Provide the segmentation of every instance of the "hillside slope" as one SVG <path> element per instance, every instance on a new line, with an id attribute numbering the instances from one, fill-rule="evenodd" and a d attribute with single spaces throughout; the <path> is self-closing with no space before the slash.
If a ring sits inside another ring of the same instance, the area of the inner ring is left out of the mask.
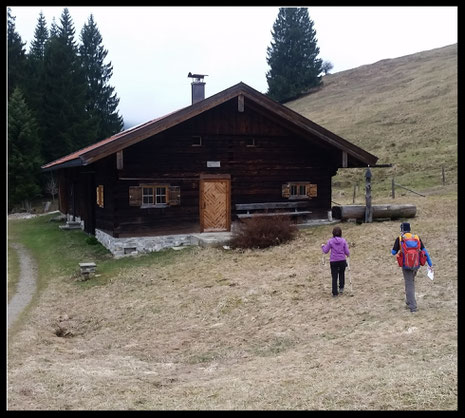
<path id="1" fill-rule="evenodd" d="M 444 165 L 447 183 L 456 183 L 457 175 L 457 44 L 384 61 L 325 76 L 323 80 L 323 87 L 318 91 L 285 104 L 290 108 L 379 157 L 378 164 L 392 163 L 393 167 L 373 169 L 373 192 L 379 191 L 385 197 L 390 187 L 392 176 L 401 184 L 421 190 L 441 184 L 442 179 L 441 172 Z M 334 187 L 351 188 L 354 181 L 364 182 L 363 169 L 340 170 L 333 180 Z"/>

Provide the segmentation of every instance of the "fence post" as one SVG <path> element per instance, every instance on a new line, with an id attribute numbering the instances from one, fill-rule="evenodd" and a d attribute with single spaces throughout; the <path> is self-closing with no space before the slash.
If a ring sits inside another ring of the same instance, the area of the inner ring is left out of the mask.
<path id="1" fill-rule="evenodd" d="M 369 166 L 368 167 L 365 174 L 366 183 L 365 188 L 366 194 L 365 221 L 367 223 L 371 223 L 372 221 L 373 209 L 371 203 L 371 180 L 372 174 L 370 169 Z"/>
<path id="2" fill-rule="evenodd" d="M 392 181 L 392 199 L 395 199 L 395 181 L 393 176 Z"/>
<path id="3" fill-rule="evenodd" d="M 442 184 L 444 187 L 445 183 L 445 170 L 443 165 L 442 167 Z"/>
<path id="4" fill-rule="evenodd" d="M 356 183 L 354 183 L 353 198 L 353 204 L 355 203 L 356 195 Z"/>

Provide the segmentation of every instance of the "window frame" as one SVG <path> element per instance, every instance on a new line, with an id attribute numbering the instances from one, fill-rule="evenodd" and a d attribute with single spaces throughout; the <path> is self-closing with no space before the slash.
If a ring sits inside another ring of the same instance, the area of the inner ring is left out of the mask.
<path id="1" fill-rule="evenodd" d="M 154 204 L 154 187 L 144 186 L 142 188 L 142 205 L 140 206 L 153 206 Z M 145 201 L 146 199 L 150 198 L 151 201 L 147 202 Z M 146 191 L 147 189 L 147 193 Z"/>
<path id="2" fill-rule="evenodd" d="M 198 135 L 193 135 L 191 138 L 191 146 L 194 147 L 201 147 L 203 144 L 202 136 Z"/>
<path id="3" fill-rule="evenodd" d="M 140 186 L 142 190 L 141 191 L 141 208 L 164 208 L 169 206 L 169 185 L 165 184 L 144 184 Z M 145 197 L 151 197 L 152 202 L 147 203 L 143 202 Z M 164 198 L 164 202 L 158 202 L 160 196 Z M 151 189 L 151 193 L 146 193 L 146 189 Z M 160 191 L 160 193 L 158 189 L 164 189 L 164 193 Z"/>
<path id="4" fill-rule="evenodd" d="M 305 182 L 290 182 L 289 185 L 289 199 L 309 199 L 308 192 L 309 183 Z M 302 191 L 303 189 L 304 193 L 302 195 Z M 295 193 L 292 192 L 295 191 Z"/>
<path id="5" fill-rule="evenodd" d="M 246 139 L 246 147 L 252 148 L 256 147 L 256 141 L 255 137 L 249 137 L 247 138 Z"/>
<path id="6" fill-rule="evenodd" d="M 154 189 L 154 197 L 155 205 L 159 205 L 163 204 L 167 206 L 168 202 L 167 200 L 169 191 L 167 186 L 155 186 Z M 158 202 L 159 198 L 164 198 L 164 201 Z M 164 191 L 164 193 L 159 192 L 159 188 L 160 190 L 163 189 Z"/>

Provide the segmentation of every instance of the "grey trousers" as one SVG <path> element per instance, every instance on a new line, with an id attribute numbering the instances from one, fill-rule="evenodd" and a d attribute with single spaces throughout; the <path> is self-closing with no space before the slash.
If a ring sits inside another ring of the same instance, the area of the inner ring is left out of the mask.
<path id="1" fill-rule="evenodd" d="M 411 270 L 407 270 L 402 268 L 403 275 L 404 277 L 405 287 L 406 303 L 408 307 L 411 311 L 417 311 L 417 306 L 415 296 L 415 277 L 417 273 L 417 270 L 413 271 Z"/>

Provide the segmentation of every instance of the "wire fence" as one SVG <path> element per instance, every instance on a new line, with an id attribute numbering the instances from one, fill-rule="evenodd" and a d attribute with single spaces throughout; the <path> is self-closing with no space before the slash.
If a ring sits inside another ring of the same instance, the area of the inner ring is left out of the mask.
<path id="1" fill-rule="evenodd" d="M 423 197 L 427 197 L 417 191 L 416 191 L 411 188 L 407 187 L 396 182 L 394 177 L 392 177 L 391 182 L 391 195 L 392 199 L 395 199 L 396 193 L 396 188 L 400 188 L 402 189 Z M 360 193 L 360 189 L 359 180 L 353 184 L 353 190 L 352 203 L 355 204 L 357 198 L 357 194 Z M 444 166 L 441 166 L 441 185 L 444 186 L 446 185 L 446 171 Z M 365 194 L 362 195 L 365 196 Z M 332 202 L 335 203 L 337 202 Z"/>

